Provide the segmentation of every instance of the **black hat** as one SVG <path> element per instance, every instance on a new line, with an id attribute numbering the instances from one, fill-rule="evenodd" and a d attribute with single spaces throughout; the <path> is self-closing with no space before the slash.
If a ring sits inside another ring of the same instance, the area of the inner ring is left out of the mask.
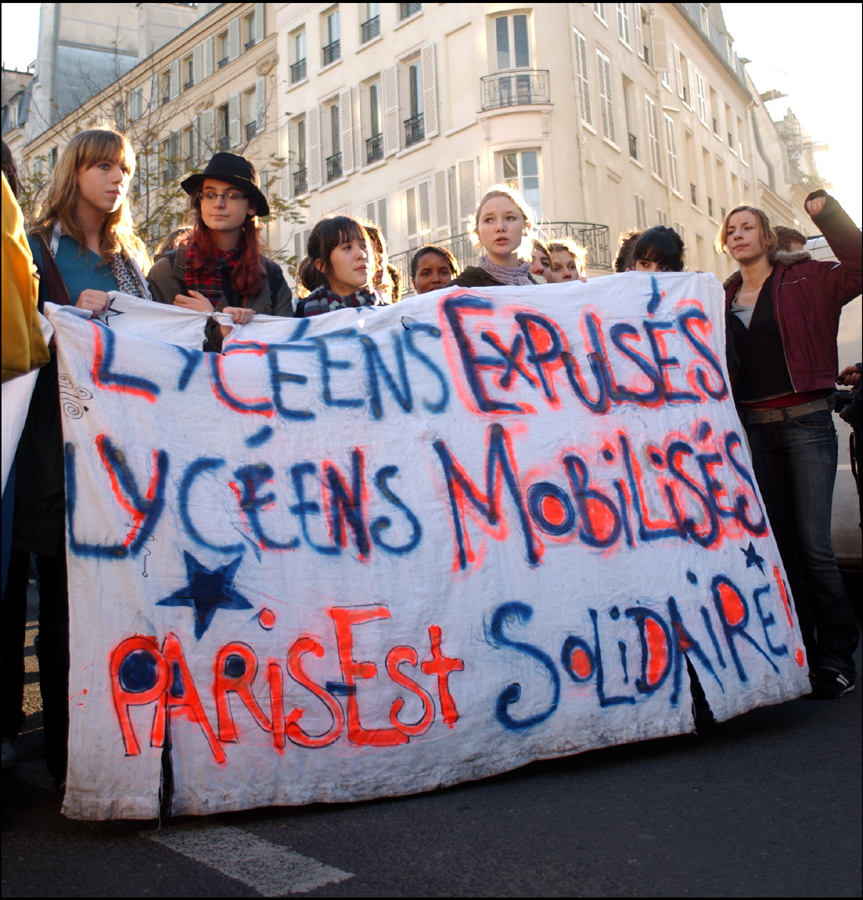
<path id="1" fill-rule="evenodd" d="M 190 176 L 181 183 L 183 190 L 191 196 L 199 191 L 205 179 L 210 178 L 231 184 L 246 192 L 250 202 L 255 208 L 257 216 L 269 216 L 270 212 L 267 200 L 259 188 L 260 180 L 255 165 L 243 157 L 226 152 L 219 152 L 213 156 L 203 173 Z"/>

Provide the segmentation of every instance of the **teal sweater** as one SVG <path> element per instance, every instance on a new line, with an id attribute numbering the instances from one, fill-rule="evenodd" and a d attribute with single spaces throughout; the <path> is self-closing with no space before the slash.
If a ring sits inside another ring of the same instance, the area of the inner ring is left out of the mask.
<path id="1" fill-rule="evenodd" d="M 118 291 L 119 287 L 109 265 L 104 263 L 98 255 L 88 249 L 80 254 L 80 244 L 73 238 L 63 233 L 55 259 L 68 292 L 71 303 L 75 305 L 82 291 L 89 289 L 104 291 Z M 27 237 L 36 263 L 42 269 L 42 244 L 33 237 Z M 61 302 L 59 298 L 47 298 L 53 302 Z"/>

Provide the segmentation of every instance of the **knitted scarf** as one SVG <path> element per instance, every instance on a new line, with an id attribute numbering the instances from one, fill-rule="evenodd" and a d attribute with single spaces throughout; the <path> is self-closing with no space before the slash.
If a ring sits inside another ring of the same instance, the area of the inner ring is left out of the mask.
<path id="1" fill-rule="evenodd" d="M 352 308 L 376 305 L 378 300 L 377 296 L 365 289 L 360 289 L 346 296 L 338 295 L 327 287 L 322 285 L 316 289 L 305 298 L 298 309 L 298 314 L 303 317 L 313 316 L 343 308 Z"/>
<path id="2" fill-rule="evenodd" d="M 194 290 L 201 293 L 216 306 L 227 298 L 223 297 L 222 284 L 222 271 L 227 269 L 228 275 L 235 268 L 241 258 L 241 249 L 238 247 L 231 251 L 226 251 L 216 248 L 217 257 L 215 266 L 205 269 L 200 264 L 199 249 L 194 240 L 189 240 L 185 246 L 185 281 L 188 290 Z M 245 299 L 241 297 L 241 303 L 245 307 Z"/>
<path id="3" fill-rule="evenodd" d="M 479 266 L 498 282 L 509 285 L 528 285 L 533 283 L 528 276 L 531 263 L 527 261 L 521 263 L 515 267 L 505 267 L 492 262 L 487 255 L 482 255 L 478 262 Z"/>

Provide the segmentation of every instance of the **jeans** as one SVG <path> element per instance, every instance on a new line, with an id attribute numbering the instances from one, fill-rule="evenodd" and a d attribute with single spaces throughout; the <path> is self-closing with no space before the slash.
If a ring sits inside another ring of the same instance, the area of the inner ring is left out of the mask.
<path id="1" fill-rule="evenodd" d="M 851 606 L 833 553 L 830 535 L 833 493 L 837 466 L 837 438 L 830 409 L 825 409 L 779 422 L 747 425 L 755 475 L 766 506 L 766 510 L 787 574 L 812 672 L 822 666 L 834 669 L 854 681 L 856 672 L 853 657 L 859 638 L 859 628 Z"/>

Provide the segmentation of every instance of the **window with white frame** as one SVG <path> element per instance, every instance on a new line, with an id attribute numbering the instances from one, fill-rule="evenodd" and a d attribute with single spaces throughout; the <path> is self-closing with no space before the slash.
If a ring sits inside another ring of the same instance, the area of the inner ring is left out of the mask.
<path id="1" fill-rule="evenodd" d="M 130 92 L 129 103 L 129 116 L 131 121 L 135 121 L 141 117 L 143 113 L 143 87 L 137 87 Z"/>
<path id="2" fill-rule="evenodd" d="M 631 48 L 631 36 L 628 3 L 617 3 L 617 13 L 618 37 L 626 46 Z"/>
<path id="3" fill-rule="evenodd" d="M 388 199 L 384 197 L 376 200 L 370 201 L 366 204 L 366 218 L 377 226 L 383 236 L 385 241 L 388 241 Z"/>
<path id="4" fill-rule="evenodd" d="M 405 217 L 408 248 L 410 250 L 416 249 L 431 240 L 432 227 L 431 218 L 431 180 L 425 180 L 406 189 L 405 194 L 406 213 Z"/>
<path id="5" fill-rule="evenodd" d="M 580 111 L 582 121 L 592 126 L 592 115 L 590 102 L 589 79 L 589 74 L 586 37 L 574 28 L 574 34 L 577 72 L 579 91 Z"/>
<path id="6" fill-rule="evenodd" d="M 362 3 L 361 43 L 365 43 L 379 36 L 380 34 L 380 3 Z"/>
<path id="7" fill-rule="evenodd" d="M 616 143 L 614 120 L 611 73 L 610 58 L 597 48 L 597 60 L 601 116 L 603 136 L 611 142 Z"/>
<path id="8" fill-rule="evenodd" d="M 675 45 L 673 51 L 677 85 L 677 91 L 678 95 L 686 105 L 692 108 L 691 84 L 691 63 L 684 53 Z"/>
<path id="9" fill-rule="evenodd" d="M 328 117 L 329 151 L 326 161 L 326 181 L 330 182 L 341 178 L 343 172 L 341 146 L 340 121 L 340 106 L 339 102 L 332 102 L 326 109 Z"/>
<path id="10" fill-rule="evenodd" d="M 661 208 L 657 208 L 657 217 L 656 222 L 658 225 L 667 226 L 667 217 L 665 213 Z"/>
<path id="11" fill-rule="evenodd" d="M 634 195 L 636 218 L 636 228 L 643 230 L 647 228 L 648 226 L 646 210 L 646 203 L 643 197 L 637 194 Z"/>
<path id="12" fill-rule="evenodd" d="M 295 32 L 289 36 L 289 48 L 292 59 L 290 66 L 290 80 L 291 84 L 295 84 L 303 80 L 307 77 L 307 58 L 306 31 L 304 27 L 302 30 Z"/>
<path id="13" fill-rule="evenodd" d="M 516 68 L 530 68 L 530 48 L 528 15 L 523 14 L 496 17 L 494 23 L 495 30 L 496 64 L 497 70 L 501 71 Z"/>
<path id="14" fill-rule="evenodd" d="M 673 119 L 666 113 L 664 117 L 665 124 L 666 140 L 666 144 L 668 159 L 668 166 L 670 183 L 672 190 L 678 193 L 680 192 L 679 180 L 678 161 L 676 146 L 676 139 Z"/>
<path id="15" fill-rule="evenodd" d="M 517 151 L 513 150 L 500 153 L 501 180 L 509 186 L 519 191 L 533 211 L 537 220 L 541 219 L 541 199 L 539 165 L 539 151 L 533 150 Z"/>
<path id="16" fill-rule="evenodd" d="M 341 58 L 340 35 L 340 11 L 337 7 L 326 15 L 324 26 L 322 32 L 325 36 L 326 43 L 323 48 L 322 53 L 322 66 L 330 65 Z"/>
<path id="17" fill-rule="evenodd" d="M 650 96 L 645 96 L 650 150 L 651 170 L 658 178 L 662 178 L 661 141 L 660 143 L 659 124 L 656 102 Z"/>
<path id="18" fill-rule="evenodd" d="M 605 25 L 606 21 L 606 17 L 605 8 L 606 4 L 602 3 L 593 3 L 593 9 L 594 13 Z"/>

